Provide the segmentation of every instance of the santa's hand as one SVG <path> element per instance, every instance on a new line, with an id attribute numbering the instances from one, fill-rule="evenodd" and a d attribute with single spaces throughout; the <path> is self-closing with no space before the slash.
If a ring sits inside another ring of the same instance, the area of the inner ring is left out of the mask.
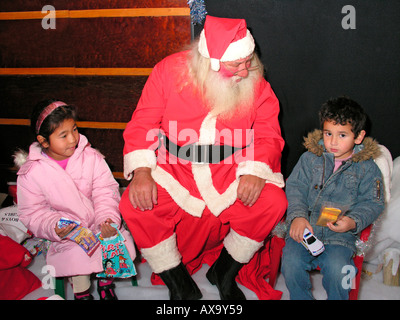
<path id="1" fill-rule="evenodd" d="M 129 189 L 129 198 L 134 208 L 138 208 L 143 211 L 146 210 L 151 210 L 156 203 L 157 205 L 157 187 L 155 182 L 151 175 L 151 168 L 139 168 L 134 171 L 133 179 L 130 184 Z"/>
<path id="2" fill-rule="evenodd" d="M 237 198 L 241 200 L 245 206 L 252 206 L 256 202 L 260 195 L 262 190 L 265 185 L 265 179 L 263 179 L 253 175 L 244 175 L 240 177 L 237 193 Z"/>

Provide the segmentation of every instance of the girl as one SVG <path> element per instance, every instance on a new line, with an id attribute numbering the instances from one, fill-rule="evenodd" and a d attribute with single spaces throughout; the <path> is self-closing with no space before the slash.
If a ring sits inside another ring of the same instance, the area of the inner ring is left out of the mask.
<path id="1" fill-rule="evenodd" d="M 30 146 L 29 156 L 20 152 L 15 157 L 16 164 L 20 167 L 17 180 L 18 206 L 20 219 L 35 236 L 50 240 L 51 244 L 47 254 L 47 264 L 53 266 L 57 277 L 69 276 L 73 287 L 75 299 L 84 300 L 94 300 L 90 292 L 90 274 L 103 272 L 101 249 L 97 248 L 90 257 L 76 242 L 64 238 L 75 226 L 74 224 L 59 228 L 58 223 L 61 218 L 67 218 L 76 221 L 96 234 L 100 231 L 103 238 L 115 235 L 117 231 L 109 223 L 122 224 L 118 207 L 120 196 L 118 185 L 102 155 L 91 147 L 86 137 L 78 133 L 76 122 L 76 112 L 74 107 L 57 100 L 48 100 L 39 103 L 34 109 L 31 119 L 31 126 L 38 140 Z M 113 281 L 100 279 L 98 283 L 98 292 L 102 300 L 116 300 Z M 120 229 L 126 240 L 126 245 L 131 257 L 135 259 L 135 251 L 132 237 L 124 228 Z"/>

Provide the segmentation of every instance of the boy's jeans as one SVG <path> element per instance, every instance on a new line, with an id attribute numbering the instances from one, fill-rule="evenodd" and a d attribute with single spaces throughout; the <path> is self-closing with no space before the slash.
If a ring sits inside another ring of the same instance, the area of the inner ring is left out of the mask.
<path id="1" fill-rule="evenodd" d="M 312 285 L 310 279 L 309 271 L 314 270 L 318 266 L 323 276 L 322 284 L 327 293 L 328 300 L 348 300 L 351 287 L 357 271 L 354 265 L 353 258 L 353 251 L 346 247 L 339 245 L 325 245 L 325 251 L 317 257 L 312 256 L 301 244 L 290 238 L 286 240 L 286 244 L 283 250 L 282 265 L 282 272 L 292 300 L 309 300 L 314 299 L 311 292 Z"/>

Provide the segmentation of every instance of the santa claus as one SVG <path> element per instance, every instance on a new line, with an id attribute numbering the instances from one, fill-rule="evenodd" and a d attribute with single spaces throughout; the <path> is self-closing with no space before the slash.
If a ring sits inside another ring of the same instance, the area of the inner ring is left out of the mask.
<path id="1" fill-rule="evenodd" d="M 153 270 L 153 283 L 161 283 L 160 278 L 170 290 L 170 299 L 199 299 L 203 296 L 191 277 L 205 262 L 211 266 L 207 274 L 208 280 L 218 288 L 221 299 L 246 299 L 235 280 L 240 270 L 246 268 L 263 246 L 272 230 L 281 219 L 287 207 L 287 201 L 283 190 L 284 180 L 280 170 L 281 153 L 284 145 L 278 121 L 279 103 L 269 84 L 263 77 L 263 67 L 254 50 L 255 44 L 244 19 L 230 19 L 207 16 L 203 30 L 190 49 L 167 57 L 155 66 L 143 90 L 140 100 L 124 133 L 124 174 L 127 179 L 132 179 L 121 200 L 120 209 L 140 251 Z M 259 259 L 250 265 L 259 269 L 266 260 Z M 241 282 L 265 281 L 256 277 Z M 249 287 L 256 288 L 257 284 L 252 283 Z"/>

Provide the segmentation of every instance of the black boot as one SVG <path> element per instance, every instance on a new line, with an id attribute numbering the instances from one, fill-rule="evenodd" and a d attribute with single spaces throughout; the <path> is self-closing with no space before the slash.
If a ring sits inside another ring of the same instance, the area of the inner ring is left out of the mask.
<path id="1" fill-rule="evenodd" d="M 168 270 L 162 272 L 159 275 L 168 288 L 170 293 L 170 300 L 195 300 L 203 298 L 201 292 L 183 264 L 181 262 L 178 266 Z"/>
<path id="2" fill-rule="evenodd" d="M 100 298 L 100 300 L 118 300 L 117 296 L 116 296 L 114 291 L 115 287 L 115 284 L 113 283 L 112 282 L 106 285 L 102 284 L 102 279 L 98 279 L 97 288 Z"/>
<path id="3" fill-rule="evenodd" d="M 231 255 L 227 251 L 224 246 L 221 252 L 219 257 L 210 268 L 206 275 L 211 284 L 216 285 L 219 291 L 220 296 L 221 300 L 246 300 L 246 298 L 242 291 L 238 287 L 235 279 L 239 271 L 243 266 L 244 264 L 240 263 L 233 259 Z"/>

